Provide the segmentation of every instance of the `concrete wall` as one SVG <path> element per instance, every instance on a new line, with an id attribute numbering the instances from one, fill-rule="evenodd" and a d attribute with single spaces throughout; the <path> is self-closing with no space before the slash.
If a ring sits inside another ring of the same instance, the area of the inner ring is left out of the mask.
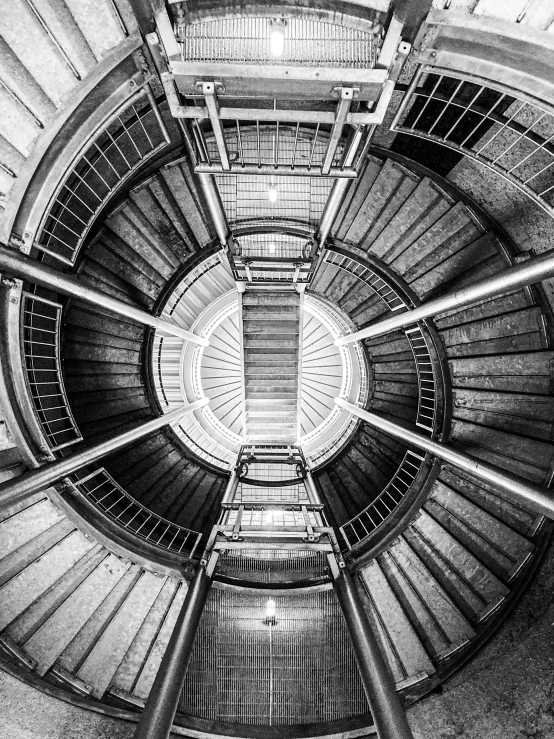
<path id="1" fill-rule="evenodd" d="M 440 694 L 431 695 L 410 709 L 409 716 L 415 739 L 522 739 L 529 737 L 536 739 L 551 739 L 554 735 L 554 551 L 551 545 L 542 569 L 516 609 L 493 639 L 471 662 L 443 684 Z"/>
<path id="2" fill-rule="evenodd" d="M 5 672 L 0 671 L 0 736 L 13 739 L 124 739 L 132 737 L 136 725 L 72 705 L 35 689 Z"/>

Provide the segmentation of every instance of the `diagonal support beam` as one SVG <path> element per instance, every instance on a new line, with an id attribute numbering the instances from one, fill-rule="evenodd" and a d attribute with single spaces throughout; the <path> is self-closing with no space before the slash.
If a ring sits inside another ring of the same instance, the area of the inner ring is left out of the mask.
<path id="1" fill-rule="evenodd" d="M 12 249 L 0 244 L 0 271 L 15 277 L 82 301 L 131 319 L 144 325 L 151 326 L 170 335 L 182 338 L 203 346 L 209 346 L 208 340 L 165 320 L 133 306 L 87 286 L 79 277 L 62 273 Z"/>
<path id="2" fill-rule="evenodd" d="M 145 423 L 130 430 L 66 458 L 64 458 L 40 468 L 25 472 L 17 478 L 0 484 L 0 507 L 22 501 L 39 491 L 43 490 L 67 476 L 90 464 L 167 425 L 178 421 L 183 417 L 209 404 L 209 398 L 203 398 Z"/>
<path id="3" fill-rule="evenodd" d="M 340 407 L 350 412 L 374 427 L 405 443 L 426 451 L 492 485 L 504 493 L 516 504 L 539 515 L 554 519 L 554 492 L 468 454 L 457 451 L 450 445 L 434 441 L 418 432 L 353 405 L 337 397 L 334 402 Z"/>
<path id="4" fill-rule="evenodd" d="M 470 305 L 486 299 L 505 294 L 513 290 L 533 284 L 554 276 L 554 248 L 539 256 L 533 257 L 522 263 L 508 268 L 492 276 L 450 293 L 442 297 L 430 301 L 414 309 L 376 323 L 352 334 L 340 338 L 335 341 L 335 345 L 342 346 L 355 342 L 389 333 L 395 330 L 435 316 L 456 308 Z"/>
<path id="5" fill-rule="evenodd" d="M 354 93 L 353 88 L 344 87 L 339 90 L 340 96 L 335 115 L 335 119 L 333 125 L 329 138 L 329 140 L 322 166 L 322 175 L 329 175 L 338 144 L 342 136 L 345 123 L 353 99 Z"/>
<path id="6" fill-rule="evenodd" d="M 206 105 L 215 139 L 216 144 L 219 152 L 222 168 L 225 172 L 230 170 L 230 163 L 223 129 L 219 115 L 219 109 L 214 82 L 204 82 L 202 85 L 202 91 L 205 97 Z"/>

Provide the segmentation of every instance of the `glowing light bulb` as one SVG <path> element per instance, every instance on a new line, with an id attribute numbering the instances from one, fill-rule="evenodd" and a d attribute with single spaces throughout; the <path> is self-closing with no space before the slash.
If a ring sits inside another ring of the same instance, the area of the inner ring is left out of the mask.
<path id="1" fill-rule="evenodd" d="M 271 254 L 274 254 L 276 250 L 276 246 L 275 242 L 270 242 L 268 246 L 270 255 Z"/>
<path id="2" fill-rule="evenodd" d="M 276 625 L 276 604 L 273 599 L 269 599 L 266 604 L 265 619 L 265 623 L 269 625 Z"/>
<path id="3" fill-rule="evenodd" d="M 268 191 L 268 198 L 271 203 L 275 203 L 277 200 L 278 195 L 277 190 L 274 186 L 270 186 L 270 187 Z"/>
<path id="4" fill-rule="evenodd" d="M 270 52 L 273 57 L 281 57 L 284 51 L 285 33 L 286 22 L 276 20 L 271 22 L 270 39 Z"/>

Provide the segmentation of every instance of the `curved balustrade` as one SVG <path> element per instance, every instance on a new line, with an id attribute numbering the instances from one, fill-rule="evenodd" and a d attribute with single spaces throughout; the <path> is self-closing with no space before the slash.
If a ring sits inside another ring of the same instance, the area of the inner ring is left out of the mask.
<path id="1" fill-rule="evenodd" d="M 549 214 L 554 216 L 554 110 L 545 103 L 501 85 L 488 82 L 485 86 L 481 81 L 471 76 L 452 72 L 444 73 L 441 69 L 422 64 L 414 77 L 391 126 L 391 130 L 430 140 L 448 147 L 488 167 L 521 190 Z"/>
<path id="2" fill-rule="evenodd" d="M 349 549 L 357 545 L 365 539 L 390 516 L 411 489 L 426 457 L 408 450 L 394 476 L 375 500 L 359 514 L 339 528 Z M 417 372 L 418 388 L 418 404 L 416 424 L 432 436 L 439 422 L 437 380 L 432 356 L 436 354 L 435 347 L 429 344 L 429 340 L 420 325 L 405 329 L 404 333 L 412 351 Z M 326 252 L 324 260 L 355 276 L 364 282 L 384 301 L 391 311 L 406 310 L 410 304 L 410 298 L 403 294 L 382 275 L 370 265 L 343 250 L 330 247 Z"/>
<path id="3" fill-rule="evenodd" d="M 23 356 L 29 393 L 39 422 L 52 451 L 56 451 L 74 443 L 81 441 L 82 437 L 70 409 L 61 371 L 59 332 L 62 305 L 30 293 L 22 293 L 22 319 Z"/>
<path id="4" fill-rule="evenodd" d="M 202 534 L 177 525 L 154 513 L 143 506 L 128 494 L 107 472 L 103 467 L 81 478 L 74 477 L 72 484 L 82 495 L 126 530 L 152 544 L 172 552 L 193 557 Z"/>
<path id="5" fill-rule="evenodd" d="M 408 450 L 405 455 L 396 473 L 378 497 L 358 515 L 339 528 L 349 550 L 373 533 L 392 513 L 410 490 L 423 464 L 425 457 Z"/>
<path id="6" fill-rule="evenodd" d="M 34 247 L 67 264 L 74 264 L 79 250 L 96 216 L 115 192 L 144 163 L 168 143 L 168 134 L 149 87 L 145 86 L 126 102 L 93 137 L 79 155 L 55 193 L 43 217 Z"/>

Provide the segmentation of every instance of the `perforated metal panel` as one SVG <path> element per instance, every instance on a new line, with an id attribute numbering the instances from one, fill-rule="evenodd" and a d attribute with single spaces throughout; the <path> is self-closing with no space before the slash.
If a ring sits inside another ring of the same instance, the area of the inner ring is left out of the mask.
<path id="1" fill-rule="evenodd" d="M 266 597 L 213 589 L 208 600 L 195 642 L 179 705 L 179 711 L 208 719 L 259 725 L 301 724 L 331 720 L 364 714 L 369 712 L 343 616 L 333 590 L 302 596 L 276 597 L 276 624 L 270 626 L 265 620 Z"/>

